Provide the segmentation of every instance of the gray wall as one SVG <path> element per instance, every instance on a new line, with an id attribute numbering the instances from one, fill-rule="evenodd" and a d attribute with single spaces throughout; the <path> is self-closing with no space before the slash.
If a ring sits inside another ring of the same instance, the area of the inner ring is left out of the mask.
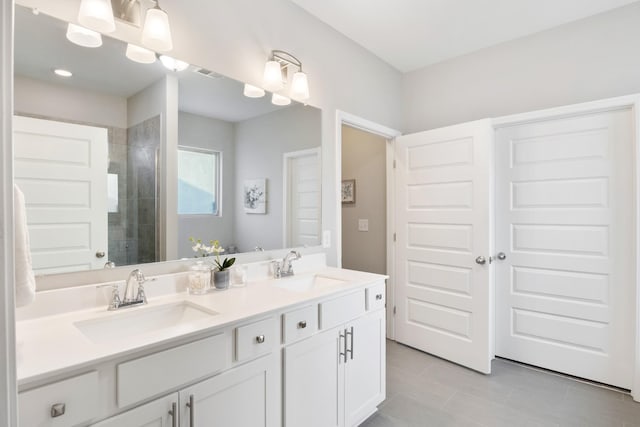
<path id="1" fill-rule="evenodd" d="M 356 204 L 342 204 L 342 266 L 345 268 L 382 274 L 386 273 L 386 140 L 380 136 L 347 126 L 342 126 L 342 179 L 356 179 Z M 358 231 L 358 219 L 369 219 L 369 232 Z"/>
<path id="2" fill-rule="evenodd" d="M 234 127 L 233 123 L 183 112 L 179 112 L 179 145 L 222 152 L 222 197 L 219 216 L 209 215 L 178 215 L 178 257 L 183 258 L 194 257 L 189 237 L 199 238 L 206 242 L 210 240 L 219 240 L 222 246 L 235 245 L 234 232 L 235 201 L 234 196 L 235 191 L 234 172 L 235 165 L 234 132 Z"/>
<path id="3" fill-rule="evenodd" d="M 503 44 L 406 74 L 403 79 L 402 99 L 404 122 L 403 130 L 409 133 L 477 119 L 498 116 L 640 92 L 640 2 L 628 6 Z"/>
<path id="4" fill-rule="evenodd" d="M 258 245 L 266 250 L 283 248 L 283 153 L 317 147 L 321 145 L 321 114 L 317 108 L 298 105 L 254 118 L 236 124 L 235 203 L 236 218 L 235 225 L 236 242 L 240 252 L 251 251 Z M 244 212 L 242 193 L 245 179 L 267 178 L 267 195 L 266 214 L 248 214 Z"/>

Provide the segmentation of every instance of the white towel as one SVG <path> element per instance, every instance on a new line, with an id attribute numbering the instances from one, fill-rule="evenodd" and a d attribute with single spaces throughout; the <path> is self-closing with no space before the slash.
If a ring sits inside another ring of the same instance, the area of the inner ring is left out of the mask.
<path id="1" fill-rule="evenodd" d="M 22 192 L 14 183 L 14 213 L 15 269 L 15 276 L 16 306 L 20 307 L 32 303 L 35 298 L 36 283 L 34 273 L 32 267 L 32 259 L 30 249 L 29 235 L 27 225 L 25 200 Z"/>

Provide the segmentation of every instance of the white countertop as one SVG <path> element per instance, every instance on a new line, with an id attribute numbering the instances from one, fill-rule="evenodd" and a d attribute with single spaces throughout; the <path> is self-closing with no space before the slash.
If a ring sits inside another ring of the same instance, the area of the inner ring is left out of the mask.
<path id="1" fill-rule="evenodd" d="M 386 277 L 380 275 L 326 267 L 298 276 L 320 275 L 345 281 L 338 284 L 316 286 L 304 291 L 294 291 L 278 288 L 266 280 L 252 280 L 244 287 L 232 287 L 223 291 L 213 291 L 205 295 L 192 295 L 182 292 L 154 296 L 154 281 L 144 285 L 148 295 L 148 304 L 140 307 L 122 309 L 118 311 L 106 311 L 106 304 L 96 296 L 91 308 L 38 317 L 28 316 L 16 323 L 17 359 L 17 371 L 18 385 L 22 386 L 142 350 L 160 344 L 165 345 L 193 336 L 198 336 L 241 320 L 276 312 L 294 306 L 359 289 Z M 219 314 L 190 323 L 171 328 L 158 330 L 129 338 L 114 340 L 107 343 L 95 343 L 85 336 L 73 323 L 89 319 L 106 318 L 148 308 L 186 300 Z M 94 284 L 89 291 L 95 293 L 99 291 Z"/>

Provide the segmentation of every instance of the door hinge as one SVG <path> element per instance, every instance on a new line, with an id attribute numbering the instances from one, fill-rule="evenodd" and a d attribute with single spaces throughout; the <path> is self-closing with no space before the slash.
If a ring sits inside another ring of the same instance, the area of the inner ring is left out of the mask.
<path id="1" fill-rule="evenodd" d="M 393 160 L 393 167 L 395 170 L 396 166 L 396 160 Z"/>
<path id="2" fill-rule="evenodd" d="M 397 237 L 396 233 L 393 233 L 393 241 L 395 242 L 397 241 Z"/>
<path id="3" fill-rule="evenodd" d="M 394 306 L 393 309 L 393 315 L 396 315 L 396 310 L 397 312 L 396 307 L 397 306 Z"/>

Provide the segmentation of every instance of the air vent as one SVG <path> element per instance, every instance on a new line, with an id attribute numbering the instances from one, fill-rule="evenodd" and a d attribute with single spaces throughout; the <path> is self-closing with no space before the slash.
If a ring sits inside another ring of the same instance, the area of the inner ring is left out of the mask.
<path id="1" fill-rule="evenodd" d="M 224 76 L 220 74 L 210 70 L 203 68 L 195 68 L 194 71 L 195 72 L 204 76 L 215 79 L 219 79 L 224 77 Z"/>

